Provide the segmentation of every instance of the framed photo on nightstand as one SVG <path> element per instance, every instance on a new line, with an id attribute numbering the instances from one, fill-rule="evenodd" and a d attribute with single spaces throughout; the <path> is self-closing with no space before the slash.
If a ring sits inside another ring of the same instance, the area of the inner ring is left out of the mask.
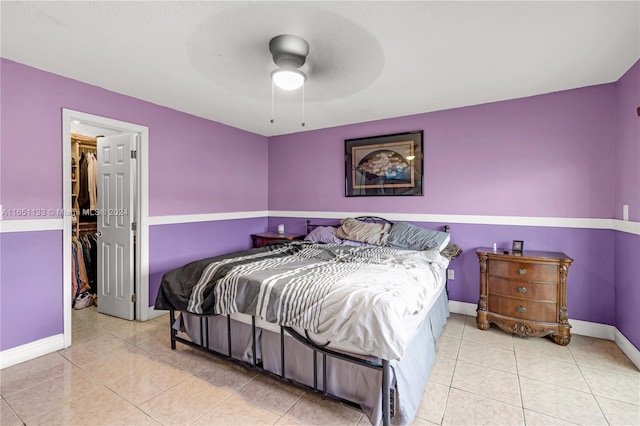
<path id="1" fill-rule="evenodd" d="M 521 253 L 523 250 L 523 246 L 524 242 L 519 240 L 513 240 L 512 245 L 512 251 L 514 252 Z"/>

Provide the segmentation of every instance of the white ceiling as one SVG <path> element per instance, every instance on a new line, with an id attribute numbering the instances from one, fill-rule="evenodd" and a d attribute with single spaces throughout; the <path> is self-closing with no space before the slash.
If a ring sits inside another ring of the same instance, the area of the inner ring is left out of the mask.
<path id="1" fill-rule="evenodd" d="M 157 1 L 119 2 L 15 2 L 1 1 L 1 56 L 21 63 L 263 135 L 268 136 L 497 101 L 616 81 L 640 58 L 640 1 L 560 2 L 520 1 L 322 2 L 179 2 Z M 301 91 L 290 93 L 275 91 L 275 123 L 271 124 L 271 86 L 269 74 L 275 67 L 267 47 L 271 37 L 285 33 L 300 35 L 310 43 L 310 53 L 302 70 L 307 73 L 305 112 L 306 127 L 302 128 Z"/>

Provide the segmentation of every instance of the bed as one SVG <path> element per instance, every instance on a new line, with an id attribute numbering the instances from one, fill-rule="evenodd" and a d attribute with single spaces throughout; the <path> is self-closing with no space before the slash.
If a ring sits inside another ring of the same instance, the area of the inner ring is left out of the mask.
<path id="1" fill-rule="evenodd" d="M 446 269 L 449 260 L 440 253 L 449 240 L 448 233 L 429 231 L 429 249 L 416 251 L 415 235 L 422 232 L 409 224 L 395 224 L 380 218 L 345 218 L 337 228 L 308 225 L 309 231 L 305 241 L 279 242 L 262 247 L 191 262 L 164 275 L 154 308 L 170 311 L 172 350 L 178 342 L 196 347 L 279 378 L 290 383 L 359 408 L 366 414 L 372 424 L 405 424 L 413 421 L 434 362 L 437 340 L 449 315 L 446 287 Z M 185 332 L 188 337 L 178 336 L 179 331 Z"/>

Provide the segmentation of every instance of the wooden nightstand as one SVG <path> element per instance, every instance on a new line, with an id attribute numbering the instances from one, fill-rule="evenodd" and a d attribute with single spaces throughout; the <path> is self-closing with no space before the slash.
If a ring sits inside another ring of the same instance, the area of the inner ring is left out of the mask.
<path id="1" fill-rule="evenodd" d="M 305 234 L 288 234 L 290 233 L 281 234 L 273 232 L 269 232 L 265 233 L 251 234 L 252 239 L 254 248 L 261 247 L 275 241 L 284 241 L 301 240 L 305 238 Z"/>
<path id="2" fill-rule="evenodd" d="M 564 253 L 555 252 L 525 251 L 521 253 L 510 252 L 506 254 L 501 251 L 497 253 L 488 248 L 481 248 L 476 250 L 480 265 L 480 295 L 477 311 L 477 327 L 484 330 L 490 328 L 490 323 L 494 323 L 504 331 L 522 336 L 540 337 L 550 335 L 557 344 L 566 345 L 570 342 L 570 327 L 567 314 L 566 281 L 569 267 L 573 260 Z"/>

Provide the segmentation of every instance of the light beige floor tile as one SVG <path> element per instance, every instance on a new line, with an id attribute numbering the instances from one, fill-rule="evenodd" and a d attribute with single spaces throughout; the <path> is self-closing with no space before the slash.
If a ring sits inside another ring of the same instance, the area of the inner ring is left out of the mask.
<path id="1" fill-rule="evenodd" d="M 95 393 L 102 390 L 104 387 L 88 375 L 77 368 L 62 376 L 58 376 L 10 396 L 5 399 L 9 403 L 16 413 L 23 419 L 43 414 L 62 406 L 89 393 Z"/>
<path id="2" fill-rule="evenodd" d="M 75 398 L 73 400 L 46 413 L 41 413 L 25 416 L 25 423 L 28 425 L 100 425 L 105 424 L 126 413 L 133 407 L 130 404 L 106 388 L 102 388 L 95 392 L 88 393 L 83 396 Z"/>
<path id="3" fill-rule="evenodd" d="M 635 375 L 631 375 L 609 372 L 595 368 L 580 366 L 580 369 L 593 394 L 598 396 L 602 396 L 607 398 L 630 403 L 640 405 L 640 372 Z"/>
<path id="4" fill-rule="evenodd" d="M 420 417 L 415 417 L 413 422 L 410 424 L 413 426 L 438 426 L 438 424 L 436 423 L 431 422 L 427 420 L 419 418 Z M 370 424 L 369 421 L 368 424 Z"/>
<path id="5" fill-rule="evenodd" d="M 233 395 L 220 404 L 209 411 L 192 424 L 197 425 L 207 426 L 215 424 L 222 425 L 274 425 L 281 417 L 277 414 L 253 404 L 237 395 Z"/>
<path id="6" fill-rule="evenodd" d="M 417 411 L 416 416 L 422 419 L 430 421 L 437 424 L 441 423 L 445 410 L 447 404 L 447 400 L 449 392 L 449 387 L 435 383 L 428 383 L 428 384 L 423 394 L 421 403 Z"/>
<path id="7" fill-rule="evenodd" d="M 293 407 L 285 413 L 285 417 L 303 425 L 356 425 L 360 420 L 362 416 L 362 412 L 350 406 L 326 399 L 311 393 L 306 393 L 303 397 L 295 403 Z"/>
<path id="8" fill-rule="evenodd" d="M 586 366 L 623 374 L 638 375 L 639 371 L 617 345 L 612 341 L 600 339 L 577 335 L 573 335 L 571 343 L 568 346 L 577 364 L 581 366 Z"/>
<path id="9" fill-rule="evenodd" d="M 640 425 L 640 406 L 638 405 L 614 400 L 606 398 L 600 396 L 596 396 L 596 399 L 605 416 L 610 425 Z"/>
<path id="10" fill-rule="evenodd" d="M 461 340 L 460 338 L 454 338 L 446 336 L 442 336 L 438 339 L 437 348 L 437 356 L 442 357 L 446 357 L 456 359 L 459 351 Z"/>
<path id="11" fill-rule="evenodd" d="M 517 353 L 552 359 L 556 361 L 560 361 L 575 364 L 575 361 L 570 351 L 568 346 L 558 345 L 549 338 L 519 337 L 514 335 L 513 340 L 514 348 Z"/>
<path id="12" fill-rule="evenodd" d="M 452 314 L 448 319 L 446 324 L 442 332 L 441 336 L 445 336 L 460 339 L 462 336 L 466 321 L 467 321 L 467 316 L 456 314 Z"/>
<path id="13" fill-rule="evenodd" d="M 159 362 L 155 362 L 155 366 L 134 374 L 127 376 L 107 385 L 108 387 L 134 405 L 137 406 L 162 393 L 172 387 L 192 376 L 189 372 Z"/>
<path id="14" fill-rule="evenodd" d="M 231 391 L 213 385 L 205 380 L 193 376 L 139 406 L 140 409 L 164 425 L 176 425 L 189 424 L 197 419 L 226 398 L 231 395 Z"/>
<path id="15" fill-rule="evenodd" d="M 490 345 L 478 343 L 462 339 L 458 356 L 458 361 L 463 361 L 481 365 L 504 371 L 511 373 L 517 373 L 514 351 L 495 347 Z"/>
<path id="16" fill-rule="evenodd" d="M 566 387 L 584 392 L 590 392 L 589 387 L 584 379 L 582 374 L 577 365 L 541 357 L 524 353 L 516 352 L 517 368 L 520 376 L 529 378 Z"/>
<path id="17" fill-rule="evenodd" d="M 477 395 L 484 396 L 513 405 L 522 406 L 521 400 L 518 376 L 514 374 L 461 361 L 458 361 L 455 370 L 451 387 L 473 393 Z"/>
<path id="18" fill-rule="evenodd" d="M 0 392 L 4 398 L 26 389 L 49 379 L 71 373 L 76 367 L 63 357 L 56 353 L 52 353 L 35 359 L 0 370 Z"/>
<path id="19" fill-rule="evenodd" d="M 160 423 L 159 423 L 137 408 L 133 408 L 123 415 L 108 423 L 109 426 L 160 426 Z"/>
<path id="20" fill-rule="evenodd" d="M 131 347 L 123 350 L 115 351 L 109 358 L 103 358 L 88 364 L 82 366 L 83 370 L 100 382 L 104 384 L 110 384 L 124 377 L 138 373 L 142 374 L 143 370 L 149 369 L 157 365 L 160 360 L 155 358 L 151 355 L 135 347 Z"/>
<path id="21" fill-rule="evenodd" d="M 156 338 L 153 336 L 147 336 L 137 339 L 133 339 L 136 342 L 132 344 L 131 339 L 127 339 L 128 342 L 141 349 L 151 354 L 156 357 L 166 357 L 172 355 L 172 351 L 169 339 L 163 340 L 160 338 Z"/>
<path id="22" fill-rule="evenodd" d="M 300 424 L 292 420 L 285 417 L 281 417 L 275 424 L 277 426 L 300 426 Z M 370 423 L 362 423 L 362 425 L 365 425 Z"/>
<path id="23" fill-rule="evenodd" d="M 527 426 L 571 426 L 576 424 L 570 422 L 553 417 L 540 413 L 530 410 L 526 409 L 524 410 L 525 416 L 525 422 Z"/>
<path id="24" fill-rule="evenodd" d="M 77 366 L 81 366 L 103 359 L 107 358 L 115 351 L 119 351 L 131 348 L 131 345 L 116 337 L 106 333 L 98 338 L 90 341 L 76 344 L 72 344 L 70 348 L 58 352 Z"/>
<path id="25" fill-rule="evenodd" d="M 544 413 L 551 416 L 564 420 L 587 425 L 604 425 L 606 422 L 596 401 L 592 394 L 579 391 L 531 379 L 524 377 L 520 377 L 521 392 L 524 408 Z"/>
<path id="26" fill-rule="evenodd" d="M 215 385 L 235 391 L 243 386 L 256 377 L 257 373 L 251 369 L 234 364 L 223 360 L 219 360 L 212 357 L 209 363 L 203 364 L 203 368 L 197 371 L 196 375 L 210 382 Z"/>
<path id="27" fill-rule="evenodd" d="M 523 409 L 518 407 L 502 402 L 452 388 L 450 392 L 442 424 L 445 425 L 524 425 Z"/>
<path id="28" fill-rule="evenodd" d="M 144 335 L 152 333 L 160 329 L 159 324 L 149 321 L 145 322 L 131 321 L 113 321 L 102 326 L 102 331 L 109 333 L 121 339 L 127 340 L 125 339 L 138 335 Z M 165 333 L 169 334 L 168 325 Z"/>
<path id="29" fill-rule="evenodd" d="M 183 345 L 178 344 L 175 350 L 162 358 L 168 362 L 178 366 L 195 374 L 199 371 L 207 369 L 213 361 L 213 357 L 200 350 Z"/>
<path id="30" fill-rule="evenodd" d="M 452 358 L 448 358 L 444 356 L 437 356 L 433 367 L 432 368 L 429 378 L 429 383 L 436 383 L 448 386 L 450 387 L 453 376 L 456 363 L 456 360 Z"/>
<path id="31" fill-rule="evenodd" d="M 246 399 L 262 407 L 279 414 L 284 415 L 302 396 L 304 391 L 298 388 L 279 382 L 277 380 L 261 375 L 259 375 L 239 389 L 237 393 Z"/>
<path id="32" fill-rule="evenodd" d="M 19 426 L 24 424 L 17 415 L 9 406 L 4 400 L 0 400 L 0 425 L 5 426 Z"/>
<path id="33" fill-rule="evenodd" d="M 478 343 L 486 344 L 496 348 L 500 348 L 504 349 L 513 350 L 513 336 L 499 329 L 495 326 L 493 326 L 487 330 L 480 330 L 475 323 L 466 322 L 461 340 L 466 340 Z"/>

